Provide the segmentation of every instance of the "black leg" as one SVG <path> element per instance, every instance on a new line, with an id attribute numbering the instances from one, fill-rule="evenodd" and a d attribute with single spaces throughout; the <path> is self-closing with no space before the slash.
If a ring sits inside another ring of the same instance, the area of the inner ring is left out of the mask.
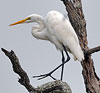
<path id="1" fill-rule="evenodd" d="M 62 50 L 62 63 L 63 65 L 62 64 L 61 76 L 61 81 L 63 78 L 64 64 L 67 63 L 70 59 L 70 58 L 64 45 L 63 46 L 64 50 L 67 56 L 67 59 L 65 60 L 64 54 Z"/>
<path id="2" fill-rule="evenodd" d="M 70 58 L 66 49 L 64 45 L 63 46 L 64 50 L 67 56 L 67 58 L 65 62 L 65 63 L 69 61 L 70 59 Z"/>
<path id="3" fill-rule="evenodd" d="M 49 76 L 53 79 L 55 80 L 57 79 L 53 77 L 52 74 L 54 72 L 59 68 L 62 66 L 61 79 L 62 81 L 63 75 L 64 64 L 68 62 L 70 59 L 70 58 L 64 45 L 63 45 L 65 53 L 66 53 L 67 57 L 66 62 L 63 54 L 62 55 L 62 64 L 61 64 L 55 68 L 55 69 L 50 72 L 49 73 L 37 76 L 33 76 L 33 78 L 38 78 L 38 80 L 45 78 Z"/>
<path id="4" fill-rule="evenodd" d="M 62 64 L 61 76 L 61 81 L 63 79 L 63 75 L 64 67 L 64 62 L 65 60 L 63 50 L 62 52 L 62 62 L 63 66 Z"/>

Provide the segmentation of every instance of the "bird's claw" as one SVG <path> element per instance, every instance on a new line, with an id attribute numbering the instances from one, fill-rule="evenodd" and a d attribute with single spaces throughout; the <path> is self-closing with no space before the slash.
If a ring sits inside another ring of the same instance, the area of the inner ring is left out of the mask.
<path id="1" fill-rule="evenodd" d="M 38 80 L 40 80 L 47 77 L 45 73 L 44 75 L 34 76 L 32 77 L 34 78 L 38 78 Z"/>
<path id="2" fill-rule="evenodd" d="M 56 78 L 55 78 L 50 74 L 52 73 L 47 73 L 49 74 L 45 74 L 37 76 L 33 76 L 33 78 L 38 78 L 38 80 L 44 79 L 45 78 L 49 76 L 54 80 L 56 80 Z"/>

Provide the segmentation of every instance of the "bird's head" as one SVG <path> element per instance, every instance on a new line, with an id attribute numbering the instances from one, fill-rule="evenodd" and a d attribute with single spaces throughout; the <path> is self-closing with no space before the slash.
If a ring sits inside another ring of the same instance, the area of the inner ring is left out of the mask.
<path id="1" fill-rule="evenodd" d="M 17 22 L 10 24 L 10 26 L 11 26 L 24 23 L 30 23 L 35 22 L 39 19 L 43 19 L 42 18 L 41 16 L 36 14 L 33 14 L 26 17 L 26 18 Z"/>

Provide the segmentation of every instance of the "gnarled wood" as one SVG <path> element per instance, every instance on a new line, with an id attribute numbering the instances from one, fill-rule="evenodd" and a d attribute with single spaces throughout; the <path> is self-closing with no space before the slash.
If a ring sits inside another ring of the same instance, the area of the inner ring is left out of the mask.
<path id="1" fill-rule="evenodd" d="M 81 0 L 69 0 L 71 1 L 67 0 L 60 0 L 63 1 L 64 4 L 68 13 L 69 19 L 77 34 L 80 42 L 81 48 L 86 51 L 89 50 L 88 45 L 87 35 L 86 28 L 86 23 L 82 9 L 82 5 Z M 85 60 L 81 62 L 81 64 L 83 68 L 82 72 L 84 79 L 84 81 L 87 93 L 100 93 L 100 82 L 98 76 L 96 74 L 92 58 L 91 59 L 91 55 L 86 55 L 85 58 Z"/>
<path id="2" fill-rule="evenodd" d="M 94 48 L 92 48 L 86 51 L 87 56 L 88 55 L 92 54 L 96 52 L 99 52 L 100 50 L 100 46 Z"/>
<path id="3" fill-rule="evenodd" d="M 47 83 L 40 86 L 36 88 L 31 85 L 30 82 L 29 78 L 27 74 L 22 68 L 19 62 L 19 60 L 14 52 L 15 51 L 12 51 L 10 52 L 2 48 L 2 50 L 5 54 L 11 61 L 13 69 L 13 71 L 19 75 L 20 77 L 18 81 L 21 85 L 22 85 L 27 89 L 29 93 L 72 93 L 72 92 L 69 86 L 66 82 L 63 82 L 59 80 L 54 81 L 50 82 Z"/>
<path id="4" fill-rule="evenodd" d="M 33 91 L 36 92 L 37 91 L 30 83 L 30 82 L 29 78 L 27 74 L 22 68 L 19 62 L 19 60 L 14 52 L 15 51 L 12 51 L 10 52 L 2 48 L 2 50 L 5 54 L 10 60 L 12 64 L 13 70 L 13 71 L 19 75 L 20 77 L 18 81 L 21 85 L 25 86 L 25 87 L 29 92 Z"/>

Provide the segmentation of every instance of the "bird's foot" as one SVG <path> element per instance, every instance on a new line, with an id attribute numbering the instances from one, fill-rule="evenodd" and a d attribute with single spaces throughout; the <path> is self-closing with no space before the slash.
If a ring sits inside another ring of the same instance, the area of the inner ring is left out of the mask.
<path id="1" fill-rule="evenodd" d="M 33 76 L 33 78 L 38 78 L 38 80 L 44 79 L 45 78 L 49 76 L 50 77 L 54 80 L 58 80 L 51 75 L 52 73 L 51 72 L 49 73 L 37 76 Z"/>

